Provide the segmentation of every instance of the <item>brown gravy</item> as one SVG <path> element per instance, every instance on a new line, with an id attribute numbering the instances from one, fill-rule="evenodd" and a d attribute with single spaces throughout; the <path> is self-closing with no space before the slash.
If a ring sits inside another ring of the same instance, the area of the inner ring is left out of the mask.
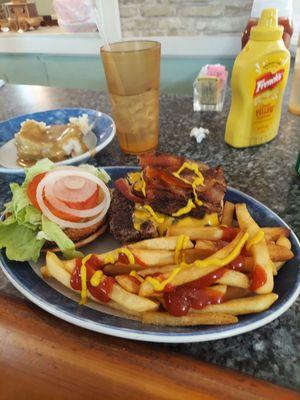
<path id="1" fill-rule="evenodd" d="M 45 129 L 34 121 L 27 121 L 22 127 L 19 133 L 15 137 L 18 154 L 18 164 L 24 167 L 27 167 L 32 165 L 38 160 L 46 157 L 55 162 L 61 161 L 73 156 L 73 154 L 66 154 L 66 148 L 71 141 L 76 141 L 81 148 L 82 153 L 88 150 L 87 147 L 83 141 L 83 135 L 81 130 L 78 126 L 70 124 L 64 125 L 55 125 L 47 126 Z"/>

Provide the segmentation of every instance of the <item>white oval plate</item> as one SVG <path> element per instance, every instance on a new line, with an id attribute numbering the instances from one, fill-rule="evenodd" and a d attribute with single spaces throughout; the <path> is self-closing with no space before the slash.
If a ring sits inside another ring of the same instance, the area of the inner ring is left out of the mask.
<path id="1" fill-rule="evenodd" d="M 295 257 L 287 263 L 279 272 L 275 279 L 274 292 L 279 295 L 278 300 L 266 311 L 260 313 L 239 316 L 239 320 L 236 324 L 221 326 L 170 327 L 142 324 L 139 320 L 130 319 L 123 314 L 106 306 L 89 301 L 86 307 L 78 304 L 79 296 L 55 281 L 41 279 L 39 267 L 43 262 L 42 258 L 38 263 L 17 262 L 8 260 L 4 252 L 0 250 L 0 267 L 12 284 L 28 299 L 44 310 L 64 320 L 84 328 L 101 333 L 124 338 L 152 342 L 179 343 L 211 341 L 242 334 L 266 325 L 284 313 L 294 302 L 300 293 L 300 245 L 295 233 L 291 231 L 290 239 Z M 234 203 L 240 203 L 245 202 L 251 214 L 260 226 L 288 226 L 283 220 L 267 207 L 253 198 L 233 188 L 228 188 L 225 198 Z M 109 251 L 118 245 L 109 233 L 83 248 L 84 253 Z M 106 167 L 105 169 L 110 175 L 113 181 L 131 171 L 137 170 L 135 167 Z"/>

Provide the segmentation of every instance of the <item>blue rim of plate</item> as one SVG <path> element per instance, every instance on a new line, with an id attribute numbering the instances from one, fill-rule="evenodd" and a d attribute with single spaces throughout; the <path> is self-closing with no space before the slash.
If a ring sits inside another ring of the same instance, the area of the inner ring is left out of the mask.
<path id="1" fill-rule="evenodd" d="M 47 110 L 23 115 L 2 121 L 0 121 L 0 147 L 13 138 L 14 133 L 18 131 L 21 123 L 27 119 L 34 119 L 48 124 L 63 123 L 67 123 L 70 117 L 77 117 L 85 113 L 93 120 L 97 118 L 97 124 L 93 131 L 97 139 L 97 143 L 95 147 L 80 155 L 75 157 L 70 158 L 54 164 L 59 165 L 66 165 L 82 163 L 91 158 L 91 154 L 96 154 L 105 148 L 114 138 L 116 131 L 116 127 L 112 118 L 104 112 L 86 108 L 63 108 L 59 109 Z M 24 168 L 7 168 L 0 165 L 0 173 L 20 175 L 24 175 Z"/>
<path id="2" fill-rule="evenodd" d="M 279 298 L 267 311 L 257 314 L 252 314 L 239 317 L 239 322 L 233 325 L 219 326 L 175 327 L 165 327 L 141 324 L 141 322 L 111 315 L 86 307 L 78 305 L 78 303 L 66 297 L 52 288 L 36 274 L 28 263 L 22 263 L 8 260 L 2 250 L 0 254 L 0 265 L 3 272 L 13 285 L 26 297 L 35 304 L 46 311 L 66 321 L 84 328 L 101 333 L 124 338 L 152 342 L 176 343 L 193 342 L 200 342 L 221 339 L 251 331 L 269 323 L 285 312 L 294 302 L 300 293 L 300 244 L 295 233 L 291 230 L 290 238 L 295 256 L 293 260 L 288 261 L 275 278 L 275 286 L 274 291 L 279 294 Z M 291 229 L 283 220 L 267 207 L 258 201 L 236 189 L 228 187 L 225 198 L 235 203 L 245 202 L 258 223 L 264 226 L 283 226 Z M 137 170 L 137 167 L 104 167 L 111 176 L 113 181 L 131 171 Z"/>

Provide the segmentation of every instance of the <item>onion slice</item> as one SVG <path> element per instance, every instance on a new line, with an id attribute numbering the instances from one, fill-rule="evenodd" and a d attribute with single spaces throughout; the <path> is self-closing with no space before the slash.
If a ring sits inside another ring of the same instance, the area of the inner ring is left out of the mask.
<path id="1" fill-rule="evenodd" d="M 103 210 L 105 206 L 105 202 L 103 201 L 97 206 L 93 208 L 86 210 L 80 210 L 72 208 L 68 206 L 63 202 L 57 199 L 54 193 L 53 188 L 53 183 L 51 180 L 45 184 L 44 189 L 44 193 L 46 198 L 51 204 L 57 210 L 70 215 L 81 218 L 87 218 L 92 217 L 98 214 Z"/>
<path id="2" fill-rule="evenodd" d="M 63 228 L 69 228 L 80 229 L 92 226 L 103 219 L 107 212 L 110 204 L 110 195 L 109 190 L 102 180 L 88 172 L 68 169 L 69 170 L 58 169 L 60 170 L 53 170 L 47 173 L 43 179 L 42 179 L 37 187 L 36 194 L 37 201 L 42 212 L 46 217 Z M 51 189 L 53 189 L 53 183 L 62 178 L 70 177 L 71 176 L 75 176 L 84 178 L 95 183 L 102 190 L 104 197 L 102 201 L 98 206 L 88 210 L 78 210 L 72 209 L 64 205 L 67 208 L 63 210 L 69 214 L 83 218 L 91 216 L 96 216 L 92 219 L 84 222 L 73 222 L 64 220 L 54 215 L 49 209 L 45 203 L 43 198 L 44 190 L 47 198 L 55 208 L 62 211 L 62 207 L 55 207 L 56 202 L 62 204 L 59 199 L 54 200 L 54 196 Z M 49 196 L 51 199 L 48 198 L 47 191 Z"/>
<path id="3" fill-rule="evenodd" d="M 94 194 L 97 189 L 97 185 L 96 183 L 77 176 L 70 176 L 63 178 L 53 184 L 53 188 L 52 192 L 55 197 L 59 200 L 65 202 L 71 202 L 75 203 L 79 202 L 83 202 L 87 200 Z"/>

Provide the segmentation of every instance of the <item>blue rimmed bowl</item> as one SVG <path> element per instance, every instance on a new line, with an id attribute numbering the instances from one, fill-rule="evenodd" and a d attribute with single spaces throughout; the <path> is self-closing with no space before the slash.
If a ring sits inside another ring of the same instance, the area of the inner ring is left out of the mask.
<path id="1" fill-rule="evenodd" d="M 44 122 L 48 125 L 61 124 L 65 124 L 69 122 L 69 118 L 74 117 L 78 117 L 84 114 L 88 115 L 89 122 L 93 129 L 85 136 L 84 140 L 88 148 L 88 151 L 78 156 L 70 158 L 56 164 L 59 165 L 66 165 L 83 163 L 106 147 L 112 140 L 115 134 L 116 130 L 115 124 L 111 117 L 102 112 L 90 109 L 82 108 L 64 108 L 23 115 L 4 121 L 0 122 L 0 173 L 24 175 L 24 169 L 17 164 L 17 152 L 14 139 L 14 135 L 20 130 L 21 123 L 28 119 L 32 119 L 40 122 Z"/>

